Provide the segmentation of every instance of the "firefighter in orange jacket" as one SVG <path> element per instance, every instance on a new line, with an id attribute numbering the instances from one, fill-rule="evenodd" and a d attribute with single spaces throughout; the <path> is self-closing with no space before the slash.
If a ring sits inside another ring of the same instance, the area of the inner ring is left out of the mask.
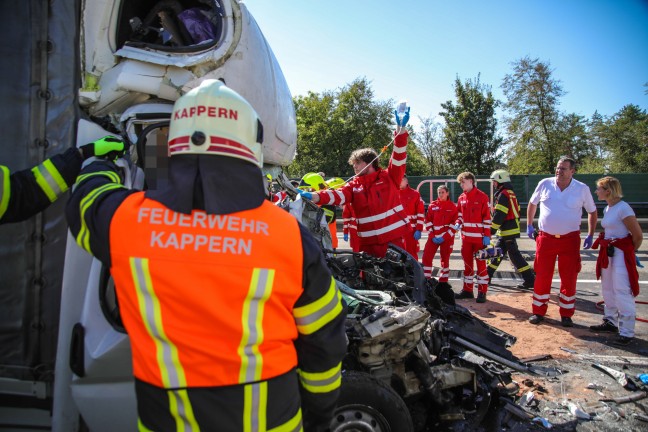
<path id="1" fill-rule="evenodd" d="M 418 255 L 420 248 L 419 242 L 424 225 L 425 213 L 424 203 L 419 192 L 413 189 L 409 185 L 408 180 L 406 175 L 404 175 L 400 185 L 400 199 L 402 204 L 409 219 L 410 232 L 406 234 L 404 238 L 405 250 L 418 260 Z"/>
<path id="2" fill-rule="evenodd" d="M 507 253 L 517 271 L 522 277 L 524 282 L 517 287 L 521 289 L 533 289 L 535 278 L 533 270 L 523 257 L 518 247 L 516 239 L 520 237 L 520 226 L 519 217 L 520 207 L 514 191 L 513 191 L 509 173 L 505 170 L 495 170 L 490 177 L 497 189 L 494 198 L 494 204 L 491 229 L 491 234 L 500 234 L 495 246 L 502 249 L 503 255 L 490 260 L 488 266 L 489 282 L 504 257 Z"/>
<path id="3" fill-rule="evenodd" d="M 345 314 L 339 293 L 314 239 L 291 215 L 265 199 L 262 165 L 262 126 L 254 109 L 239 95 L 218 80 L 206 80 L 176 101 L 170 123 L 168 182 L 156 190 L 138 191 L 123 188 L 116 166 L 108 162 L 91 163 L 82 172 L 66 209 L 70 228 L 79 245 L 110 267 L 115 283 L 121 314 L 131 341 L 140 430 L 171 431 L 301 430 L 325 430 L 330 424 L 341 381 L 341 360 L 346 351 Z"/>
<path id="4" fill-rule="evenodd" d="M 490 244 L 491 217 L 488 196 L 477 188 L 475 176 L 469 172 L 462 172 L 457 178 L 463 191 L 457 202 L 458 216 L 455 227 L 456 229 L 461 228 L 462 232 L 462 242 L 461 253 L 464 263 L 463 290 L 456 295 L 456 299 L 474 298 L 473 285 L 476 281 L 478 288 L 477 302 L 481 303 L 486 302 L 486 295 L 489 281 L 485 261 L 476 259 L 473 254 Z M 473 272 L 475 260 L 477 264 L 477 271 Z"/>
<path id="5" fill-rule="evenodd" d="M 403 239 L 408 230 L 408 218 L 400 201 L 399 192 L 400 183 L 405 173 L 407 156 L 406 152 L 408 135 L 405 126 L 409 119 L 409 107 L 402 121 L 397 115 L 396 120 L 398 128 L 395 134 L 393 151 L 387 169 L 382 169 L 378 162 L 378 155 L 374 149 L 366 148 L 354 151 L 349 158 L 349 164 L 353 166 L 355 177 L 341 188 L 314 193 L 302 192 L 304 197 L 320 204 L 344 205 L 351 202 L 356 216 L 359 250 L 380 258 L 384 257 L 390 243 L 403 248 L 404 244 Z"/>

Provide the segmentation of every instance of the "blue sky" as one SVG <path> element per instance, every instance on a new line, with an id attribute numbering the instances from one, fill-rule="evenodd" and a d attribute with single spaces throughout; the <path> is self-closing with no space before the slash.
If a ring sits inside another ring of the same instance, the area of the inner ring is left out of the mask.
<path id="1" fill-rule="evenodd" d="M 361 0 L 244 0 L 259 25 L 279 61 L 293 96 L 339 88 L 359 77 L 370 79 L 377 99 L 408 99 L 413 116 L 434 117 L 440 122 L 441 103 L 454 99 L 453 84 L 457 74 L 462 80 L 475 78 L 481 73 L 481 82 L 491 86 L 495 98 L 505 99 L 500 87 L 503 77 L 512 71 L 511 63 L 526 56 L 550 63 L 554 78 L 560 80 L 567 94 L 561 98 L 560 110 L 589 117 L 596 111 L 609 117 L 630 102 L 648 110 L 648 97 L 644 83 L 648 82 L 648 0 L 413 0 L 407 1 Z"/>

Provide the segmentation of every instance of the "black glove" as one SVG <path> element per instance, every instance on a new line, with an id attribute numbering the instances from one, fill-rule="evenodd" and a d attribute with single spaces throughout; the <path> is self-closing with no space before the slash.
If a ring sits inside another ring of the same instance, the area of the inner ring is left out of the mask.
<path id="1" fill-rule="evenodd" d="M 120 138 L 113 136 L 106 136 L 91 143 L 89 143 L 79 147 L 81 151 L 84 160 L 94 156 L 111 160 L 113 160 L 123 156 L 128 150 L 129 144 Z"/>

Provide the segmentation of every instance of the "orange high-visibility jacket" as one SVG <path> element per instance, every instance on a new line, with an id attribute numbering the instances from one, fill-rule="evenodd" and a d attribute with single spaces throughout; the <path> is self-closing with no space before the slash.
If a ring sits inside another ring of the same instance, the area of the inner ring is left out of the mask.
<path id="1" fill-rule="evenodd" d="M 341 380 L 341 361 L 346 350 L 345 315 L 338 290 L 315 240 L 291 215 L 266 200 L 242 199 L 237 202 L 238 211 L 222 214 L 193 209 L 190 213 L 175 211 L 148 193 L 123 188 L 117 167 L 113 163 L 97 161 L 84 168 L 65 210 L 70 230 L 80 246 L 109 266 L 114 279 L 122 318 L 131 341 L 139 419 L 143 425 L 153 430 L 173 430 L 183 424 L 183 430 L 262 430 L 283 427 L 291 430 L 311 424 L 327 424 L 333 412 Z M 204 174 L 213 182 L 223 177 L 237 185 L 237 175 L 257 175 L 261 184 L 261 174 L 231 161 L 211 156 L 201 162 L 209 167 Z M 169 185 L 170 192 L 183 193 L 174 183 Z"/>
<path id="2" fill-rule="evenodd" d="M 135 194 L 125 200 L 112 219 L 110 237 L 112 265 L 111 271 L 117 288 L 123 320 L 132 340 L 134 375 L 144 381 L 162 388 L 223 386 L 268 379 L 288 371 L 297 366 L 297 358 L 293 341 L 298 335 L 292 308 L 302 292 L 302 271 L 301 240 L 296 219 L 267 201 L 259 208 L 228 215 L 208 215 L 200 210 L 187 215 L 171 211 L 156 201 L 144 198 L 144 194 Z M 338 302 L 337 294 L 329 301 Z M 269 229 L 268 220 L 272 220 L 273 228 Z"/>

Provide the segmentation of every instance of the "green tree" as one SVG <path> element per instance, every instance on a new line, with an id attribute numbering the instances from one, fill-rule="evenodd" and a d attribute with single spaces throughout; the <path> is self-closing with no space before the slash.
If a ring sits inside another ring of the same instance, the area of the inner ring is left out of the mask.
<path id="1" fill-rule="evenodd" d="M 443 129 L 444 139 L 443 143 L 449 155 L 444 174 L 455 173 L 468 170 L 476 174 L 490 174 L 496 165 L 498 159 L 497 154 L 502 145 L 502 139 L 497 133 L 497 121 L 495 117 L 495 109 L 498 105 L 492 94 L 490 86 L 481 84 L 479 76 L 474 80 L 467 80 L 463 82 L 457 77 L 454 85 L 455 89 L 456 103 L 449 101 L 441 104 L 444 111 L 438 113 L 445 119 L 445 125 Z"/>
<path id="2" fill-rule="evenodd" d="M 545 63 L 527 56 L 513 63 L 513 72 L 504 77 L 501 87 L 507 99 L 504 104 L 505 114 L 504 120 L 509 138 L 508 142 L 507 159 L 512 173 L 537 173 L 552 172 L 558 157 L 563 153 L 559 142 L 561 137 L 558 131 L 560 116 L 558 109 L 559 98 L 565 94 L 559 81 L 553 78 L 549 62 Z"/>
<path id="3" fill-rule="evenodd" d="M 578 172 L 584 174 L 599 174 L 609 172 L 609 155 L 604 141 L 601 136 L 601 133 L 606 126 L 606 120 L 602 115 L 595 111 L 591 119 L 587 122 L 588 140 L 588 144 L 591 152 L 579 161 Z"/>
<path id="4" fill-rule="evenodd" d="M 559 156 L 566 155 L 576 160 L 579 164 L 583 161 L 597 154 L 596 149 L 591 145 L 587 119 L 585 117 L 575 114 L 568 114 L 566 115 L 560 115 L 556 124 L 554 134 L 557 144 L 557 148 Z"/>
<path id="5" fill-rule="evenodd" d="M 607 153 L 609 162 L 608 171 L 616 173 L 648 173 L 648 113 L 636 105 L 630 104 L 625 106 L 609 119 L 598 123 L 594 133 L 601 142 Z"/>
<path id="6" fill-rule="evenodd" d="M 440 122 L 436 122 L 433 117 L 429 117 L 425 118 L 419 117 L 420 123 L 420 129 L 412 134 L 412 139 L 421 153 L 425 163 L 425 171 L 419 175 L 442 175 L 446 173 L 447 162 L 443 148 L 443 126 Z"/>
<path id="7" fill-rule="evenodd" d="M 296 177 L 311 171 L 323 171 L 329 176 L 350 176 L 354 173 L 348 162 L 349 154 L 357 148 L 371 147 L 379 151 L 391 141 L 394 128 L 393 100 L 375 101 L 370 82 L 365 78 L 359 78 L 338 90 L 319 93 L 310 92 L 305 96 L 294 96 L 298 135 L 296 160 L 287 169 L 288 175 Z"/>
<path id="8" fill-rule="evenodd" d="M 310 92 L 305 96 L 294 97 L 298 135 L 296 159 L 285 169 L 290 177 L 300 177 L 306 173 L 323 171 L 328 176 L 339 176 L 347 178 L 353 176 L 353 169 L 347 162 L 352 151 L 360 148 L 371 147 L 381 154 L 380 162 L 383 167 L 387 166 L 392 149 L 389 145 L 393 139 L 395 125 L 393 108 L 394 100 L 376 101 L 370 83 L 366 78 L 359 78 L 338 90 L 319 93 Z M 424 158 L 415 146 L 409 145 L 408 151 L 407 174 L 412 175 L 424 175 L 426 167 Z M 413 130 L 408 126 L 409 132 Z"/>

